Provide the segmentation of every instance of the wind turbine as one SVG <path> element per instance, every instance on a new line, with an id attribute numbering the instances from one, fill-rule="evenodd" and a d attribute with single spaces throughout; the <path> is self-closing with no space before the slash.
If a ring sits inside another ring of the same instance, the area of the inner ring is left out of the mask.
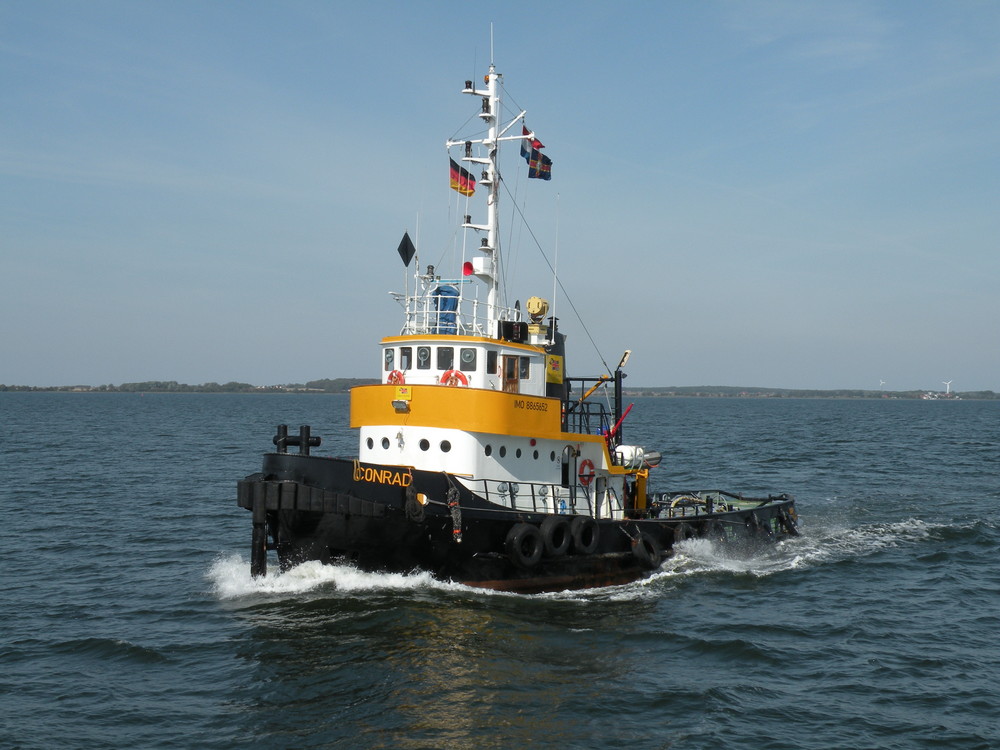
<path id="1" fill-rule="evenodd" d="M 951 380 L 949 381 L 942 381 L 942 383 L 946 385 L 946 395 L 950 394 L 950 386 L 953 381 Z"/>
<path id="2" fill-rule="evenodd" d="M 880 379 L 880 389 L 883 389 L 886 382 L 885 380 Z"/>

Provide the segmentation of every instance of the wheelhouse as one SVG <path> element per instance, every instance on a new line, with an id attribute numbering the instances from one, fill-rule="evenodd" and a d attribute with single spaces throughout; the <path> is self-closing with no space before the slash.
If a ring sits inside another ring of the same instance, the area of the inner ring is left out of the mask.
<path id="1" fill-rule="evenodd" d="M 389 337 L 382 341 L 382 383 L 399 385 L 450 385 L 540 396 L 546 395 L 546 367 L 548 355 L 543 347 L 468 336 Z"/>

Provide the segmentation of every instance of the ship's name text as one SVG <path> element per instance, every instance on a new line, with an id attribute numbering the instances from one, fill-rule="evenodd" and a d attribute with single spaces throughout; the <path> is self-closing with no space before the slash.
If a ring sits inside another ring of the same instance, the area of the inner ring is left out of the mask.
<path id="1" fill-rule="evenodd" d="M 354 465 L 353 478 L 355 482 L 365 482 L 406 487 L 412 483 L 413 477 L 411 473 L 392 469 L 384 469 L 366 466 L 362 466 L 359 461 L 355 460 Z"/>

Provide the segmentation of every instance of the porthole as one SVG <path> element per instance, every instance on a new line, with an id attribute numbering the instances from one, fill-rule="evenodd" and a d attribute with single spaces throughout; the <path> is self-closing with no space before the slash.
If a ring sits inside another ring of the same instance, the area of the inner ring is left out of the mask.
<path id="1" fill-rule="evenodd" d="M 426 439 L 421 439 L 419 442 L 419 448 L 423 451 L 429 450 L 429 441 Z"/>
<path id="2" fill-rule="evenodd" d="M 452 447 L 450 441 L 445 440 L 440 443 L 440 447 L 441 451 L 446 453 L 450 451 Z"/>
<path id="3" fill-rule="evenodd" d="M 556 455 L 554 451 L 553 450 L 550 454 L 550 461 L 555 462 L 556 458 Z"/>
<path id="4" fill-rule="evenodd" d="M 390 446 L 390 442 L 388 438 L 384 437 L 381 442 L 382 448 L 386 450 L 388 450 Z"/>
<path id="5" fill-rule="evenodd" d="M 516 454 L 516 458 L 521 458 L 522 454 L 522 450 L 519 448 L 517 448 L 516 451 L 515 456 Z"/>
<path id="6" fill-rule="evenodd" d="M 506 448 L 505 446 L 501 446 L 499 450 L 499 454 L 501 458 L 506 456 Z"/>
<path id="7" fill-rule="evenodd" d="M 492 450 L 493 450 L 491 445 L 486 445 L 484 449 L 484 454 L 488 457 L 492 455 Z"/>
<path id="8" fill-rule="evenodd" d="M 369 437 L 366 442 L 368 449 L 373 449 L 374 443 L 373 439 Z"/>
<path id="9" fill-rule="evenodd" d="M 533 459 L 536 460 L 539 458 L 539 454 L 538 450 L 534 450 L 533 453 Z"/>

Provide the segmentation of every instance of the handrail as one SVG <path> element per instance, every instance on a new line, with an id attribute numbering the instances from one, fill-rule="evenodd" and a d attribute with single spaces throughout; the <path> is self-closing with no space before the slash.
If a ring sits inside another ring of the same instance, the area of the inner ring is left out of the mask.
<path id="1" fill-rule="evenodd" d="M 438 310 L 435 304 L 436 296 L 431 294 L 409 294 L 393 293 L 393 297 L 404 307 L 404 321 L 400 335 L 425 335 L 439 332 L 444 320 L 443 315 L 453 316 L 456 335 L 496 336 L 496 332 L 489 329 L 490 318 L 486 304 L 477 299 L 461 298 L 456 310 L 445 312 Z M 502 320 L 521 321 L 521 312 L 518 308 L 502 307 L 497 309 L 497 319 Z M 468 283 L 468 281 L 442 280 L 437 283 L 446 284 Z"/>
<path id="2" fill-rule="evenodd" d="M 569 496 L 557 496 L 553 494 L 559 486 L 547 483 L 517 482 L 509 482 L 481 479 L 474 482 L 482 488 L 476 491 L 489 502 L 499 505 L 505 505 L 512 510 L 525 510 L 524 505 L 519 506 L 517 501 L 530 498 L 531 512 L 553 513 L 551 506 L 553 496 L 565 503 L 565 515 L 572 515 Z M 593 503 L 586 492 L 577 494 L 576 513 L 593 515 Z M 490 488 L 491 482 L 496 487 L 507 484 L 508 489 L 504 492 Z M 511 483 L 517 487 L 517 492 L 510 491 Z M 546 491 L 544 494 L 540 491 L 543 487 Z M 557 513 L 564 513 L 561 508 Z"/>

